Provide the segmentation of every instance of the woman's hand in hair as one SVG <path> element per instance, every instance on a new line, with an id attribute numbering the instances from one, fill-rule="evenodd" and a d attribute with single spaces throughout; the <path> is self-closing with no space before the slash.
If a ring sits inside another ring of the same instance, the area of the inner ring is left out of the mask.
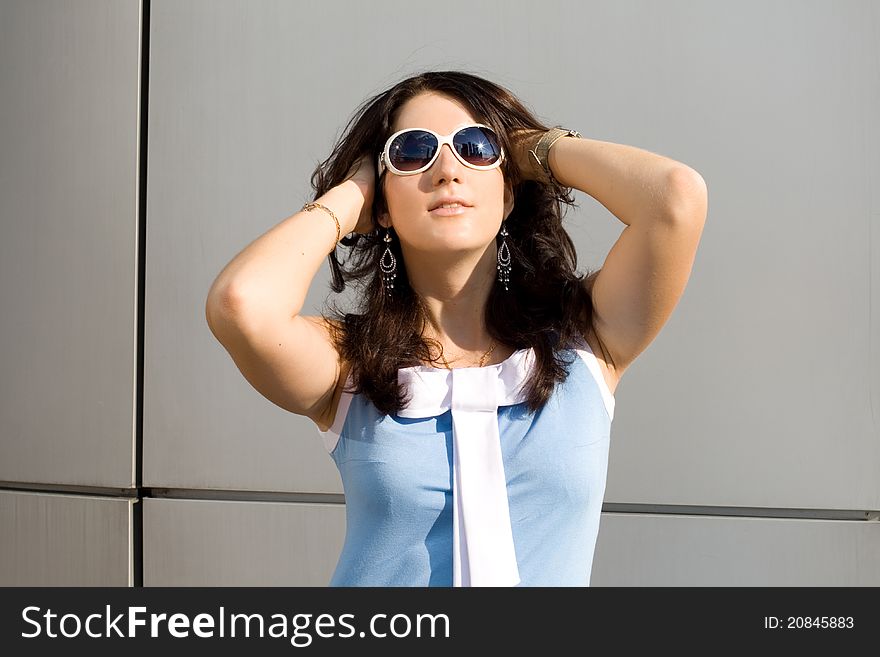
<path id="1" fill-rule="evenodd" d="M 347 180 L 352 180 L 360 190 L 364 198 L 364 202 L 356 225 L 353 232 L 364 234 L 370 233 L 374 230 L 375 226 L 372 216 L 372 209 L 375 190 L 376 178 L 373 160 L 370 156 L 365 155 L 353 165 Z"/>

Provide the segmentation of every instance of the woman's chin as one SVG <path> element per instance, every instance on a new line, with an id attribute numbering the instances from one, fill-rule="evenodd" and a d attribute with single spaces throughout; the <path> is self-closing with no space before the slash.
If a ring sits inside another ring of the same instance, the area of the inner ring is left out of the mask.
<path id="1" fill-rule="evenodd" d="M 475 241 L 472 235 L 455 236 L 449 235 L 439 235 L 434 239 L 427 242 L 420 240 L 419 243 L 411 245 L 413 250 L 418 252 L 427 254 L 434 253 L 453 253 L 484 252 L 490 242 L 485 242 Z M 494 238 L 490 238 L 490 241 L 494 242 Z"/>

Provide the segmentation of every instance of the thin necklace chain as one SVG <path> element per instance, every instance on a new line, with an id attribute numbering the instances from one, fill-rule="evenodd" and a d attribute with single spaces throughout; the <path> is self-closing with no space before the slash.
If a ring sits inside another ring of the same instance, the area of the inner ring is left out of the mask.
<path id="1" fill-rule="evenodd" d="M 479 363 L 479 367 L 483 367 L 486 359 L 491 353 L 498 344 L 493 340 L 493 342 L 490 348 L 481 358 Z M 449 364 L 441 352 L 440 357 L 443 361 L 446 368 L 450 370 L 453 369 Z"/>

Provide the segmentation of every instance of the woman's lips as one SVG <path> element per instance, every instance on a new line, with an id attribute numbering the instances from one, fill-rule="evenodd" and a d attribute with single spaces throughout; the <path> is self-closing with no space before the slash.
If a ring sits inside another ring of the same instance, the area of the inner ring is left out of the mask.
<path id="1" fill-rule="evenodd" d="M 460 214 L 463 214 L 466 210 L 470 209 L 470 206 L 465 206 L 461 205 L 456 207 L 439 207 L 429 212 L 433 215 L 440 216 L 452 216 Z"/>

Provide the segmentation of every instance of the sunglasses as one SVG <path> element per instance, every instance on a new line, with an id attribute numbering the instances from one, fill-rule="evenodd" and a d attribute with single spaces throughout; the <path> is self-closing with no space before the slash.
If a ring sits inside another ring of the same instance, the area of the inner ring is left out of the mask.
<path id="1" fill-rule="evenodd" d="M 379 176 L 387 168 L 396 175 L 412 175 L 428 170 L 437 158 L 443 145 L 449 144 L 454 154 L 465 165 L 476 170 L 490 170 L 499 166 L 504 158 L 504 153 L 494 129 L 482 124 L 473 124 L 461 128 L 448 135 L 440 135 L 432 130 L 421 128 L 410 128 L 396 132 L 387 140 L 378 162 Z"/>

